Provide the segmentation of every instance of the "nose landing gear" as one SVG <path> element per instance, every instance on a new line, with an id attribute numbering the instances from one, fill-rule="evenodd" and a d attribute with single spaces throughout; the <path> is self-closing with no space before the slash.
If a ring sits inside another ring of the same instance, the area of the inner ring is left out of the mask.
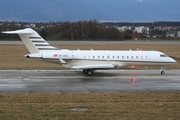
<path id="1" fill-rule="evenodd" d="M 161 67 L 161 75 L 165 75 L 164 68 L 165 67 Z"/>

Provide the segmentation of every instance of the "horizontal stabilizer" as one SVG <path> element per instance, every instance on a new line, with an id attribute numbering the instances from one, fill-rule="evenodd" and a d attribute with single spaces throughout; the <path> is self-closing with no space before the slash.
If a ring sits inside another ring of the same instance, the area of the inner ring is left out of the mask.
<path id="1" fill-rule="evenodd" d="M 33 29 L 27 28 L 26 29 L 13 31 L 4 31 L 1 33 L 10 34 L 14 34 L 25 35 L 29 35 L 35 33 L 31 30 Z"/>

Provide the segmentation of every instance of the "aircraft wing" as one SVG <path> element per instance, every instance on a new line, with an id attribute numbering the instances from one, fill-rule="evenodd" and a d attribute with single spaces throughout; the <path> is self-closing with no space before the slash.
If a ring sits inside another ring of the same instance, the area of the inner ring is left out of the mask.
<path id="1" fill-rule="evenodd" d="M 118 66 L 120 65 L 112 64 L 100 64 L 98 65 L 90 65 L 78 66 L 74 66 L 71 68 L 76 69 L 112 69 L 120 67 Z"/>

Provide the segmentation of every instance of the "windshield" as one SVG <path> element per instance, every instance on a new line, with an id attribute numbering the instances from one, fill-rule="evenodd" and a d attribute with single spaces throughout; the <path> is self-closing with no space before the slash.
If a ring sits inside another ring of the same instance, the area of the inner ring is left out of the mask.
<path id="1" fill-rule="evenodd" d="M 167 55 L 163 54 L 161 54 L 160 57 L 169 57 Z"/>

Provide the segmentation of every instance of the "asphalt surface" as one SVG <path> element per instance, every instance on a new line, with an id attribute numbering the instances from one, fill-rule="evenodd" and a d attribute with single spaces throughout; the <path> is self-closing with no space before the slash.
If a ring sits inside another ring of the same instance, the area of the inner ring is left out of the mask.
<path id="1" fill-rule="evenodd" d="M 166 70 L 166 74 L 164 76 L 160 75 L 160 70 L 113 70 L 95 71 L 93 76 L 87 76 L 82 73 L 82 71 L 65 70 L 52 70 L 54 71 L 48 70 L 0 70 L 0 93 L 6 94 L 7 93 L 19 94 L 34 93 L 102 93 L 106 92 L 106 93 L 129 92 L 180 92 L 180 70 Z"/>

